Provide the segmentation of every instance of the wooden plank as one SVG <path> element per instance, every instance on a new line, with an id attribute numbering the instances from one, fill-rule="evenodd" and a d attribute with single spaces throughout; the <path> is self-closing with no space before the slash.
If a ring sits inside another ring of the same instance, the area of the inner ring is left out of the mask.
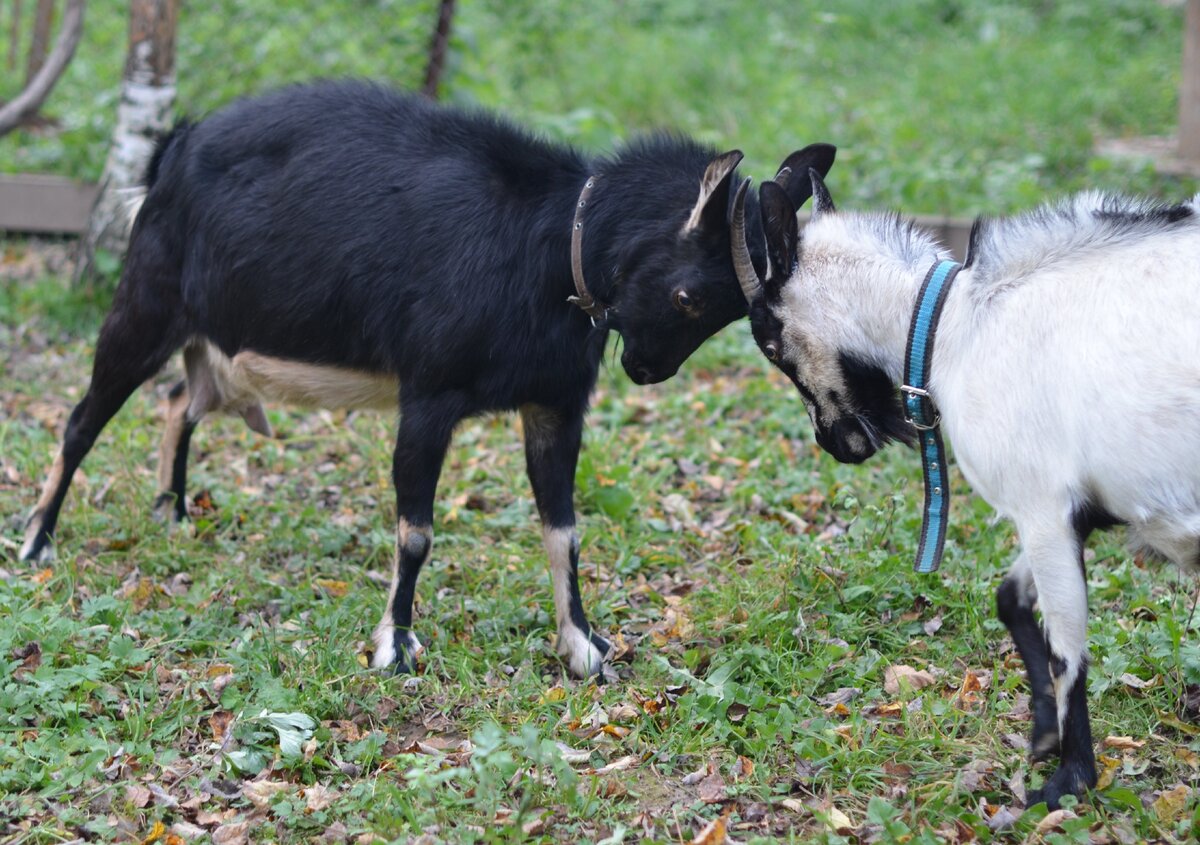
<path id="1" fill-rule="evenodd" d="M 76 182 L 59 177 L 25 174 L 0 174 L 0 229 L 7 232 L 77 234 L 86 230 L 91 209 L 98 190 L 96 185 Z"/>

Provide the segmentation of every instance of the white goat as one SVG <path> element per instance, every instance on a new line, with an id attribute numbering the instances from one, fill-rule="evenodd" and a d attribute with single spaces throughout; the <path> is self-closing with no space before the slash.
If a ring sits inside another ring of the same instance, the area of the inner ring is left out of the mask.
<path id="1" fill-rule="evenodd" d="M 974 489 L 1017 527 L 1022 551 L 997 594 L 998 610 L 1026 665 L 1035 706 L 1031 750 L 1036 760 L 1060 750 L 1060 766 L 1028 800 L 1056 807 L 1064 794 L 1079 795 L 1097 782 L 1086 700 L 1086 583 L 1081 550 L 1092 529 L 1125 523 L 1133 542 L 1187 567 L 1200 567 L 1200 218 L 1195 200 L 1177 207 L 1090 193 L 1012 219 L 978 222 L 972 234 L 968 259 L 949 290 L 938 323 L 928 385 L 961 470 Z M 806 174 L 813 182 L 814 212 L 801 238 L 788 196 L 773 182 L 764 183 L 760 196 L 769 267 L 761 280 L 745 247 L 743 195 L 734 202 L 735 265 L 751 306 L 752 328 L 761 350 L 800 388 L 821 445 L 841 461 L 862 462 L 890 439 L 913 440 L 898 394 L 914 303 L 929 268 L 949 255 L 938 243 L 896 215 L 837 213 L 818 174 Z M 1041 609 L 1044 633 L 1032 612 L 1035 600 Z"/>

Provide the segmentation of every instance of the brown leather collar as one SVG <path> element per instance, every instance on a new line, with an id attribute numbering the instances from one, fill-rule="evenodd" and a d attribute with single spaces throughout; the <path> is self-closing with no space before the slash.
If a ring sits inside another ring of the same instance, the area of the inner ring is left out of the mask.
<path id="1" fill-rule="evenodd" d="M 592 319 L 593 325 L 605 320 L 610 309 L 607 305 L 595 299 L 588 289 L 583 277 L 582 254 L 582 236 L 584 211 L 599 176 L 593 175 L 588 178 L 579 196 L 575 212 L 571 238 L 571 263 L 576 295 L 568 297 L 567 301 L 579 307 Z"/>

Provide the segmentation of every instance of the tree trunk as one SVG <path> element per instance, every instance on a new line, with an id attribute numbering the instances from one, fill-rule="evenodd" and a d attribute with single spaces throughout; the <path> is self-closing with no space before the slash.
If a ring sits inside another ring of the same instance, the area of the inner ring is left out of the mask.
<path id="1" fill-rule="evenodd" d="M 34 25 L 27 62 L 26 86 L 32 81 L 45 62 L 49 45 L 54 16 L 54 0 L 38 0 L 35 9 Z"/>
<path id="2" fill-rule="evenodd" d="M 430 42 L 429 55 L 423 89 L 423 93 L 431 99 L 437 100 L 440 82 L 444 67 L 454 10 L 455 0 L 440 0 L 439 4 L 438 19 Z"/>
<path id="3" fill-rule="evenodd" d="M 116 122 L 96 202 L 92 210 L 88 231 L 80 242 L 75 275 L 76 282 L 91 275 L 96 249 L 121 253 L 127 245 L 133 215 L 128 211 L 138 192 L 157 137 L 168 129 L 175 97 L 174 58 L 178 0 L 131 0 L 129 46 Z"/>
<path id="4" fill-rule="evenodd" d="M 1188 0 L 1185 19 L 1183 61 L 1179 103 L 1178 152 L 1183 159 L 1200 160 L 1200 0 Z"/>
<path id="5" fill-rule="evenodd" d="M 7 64 L 9 71 L 16 70 L 20 48 L 20 26 L 22 14 L 22 0 L 12 0 L 12 18 L 10 22 L 9 45 Z"/>
<path id="6" fill-rule="evenodd" d="M 85 1 L 81 0 L 68 0 L 63 17 L 63 23 L 54 47 L 42 66 L 21 92 L 11 101 L 0 107 L 0 136 L 10 131 L 37 112 L 71 60 L 82 35 Z"/>

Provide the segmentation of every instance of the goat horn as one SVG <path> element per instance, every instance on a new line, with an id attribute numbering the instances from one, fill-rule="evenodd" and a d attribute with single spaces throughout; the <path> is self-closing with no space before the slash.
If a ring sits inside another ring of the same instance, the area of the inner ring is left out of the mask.
<path id="1" fill-rule="evenodd" d="M 752 180 L 747 178 L 739 187 L 735 196 L 731 224 L 731 250 L 734 269 L 748 304 L 757 299 L 761 292 L 761 283 L 750 256 L 745 231 L 745 196 Z"/>

